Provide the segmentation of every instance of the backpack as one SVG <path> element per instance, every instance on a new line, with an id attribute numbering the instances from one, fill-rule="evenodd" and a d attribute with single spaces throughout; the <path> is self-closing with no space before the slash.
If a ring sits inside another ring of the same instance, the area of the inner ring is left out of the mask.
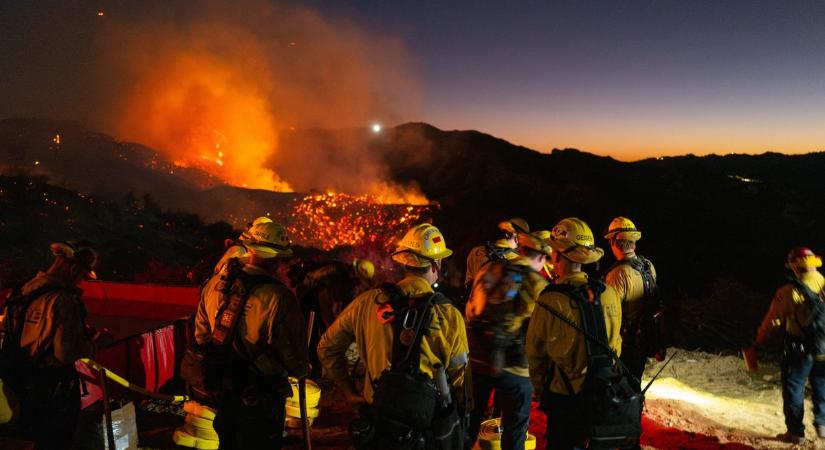
<path id="1" fill-rule="evenodd" d="M 622 364 L 615 352 L 608 345 L 605 323 L 600 297 L 606 286 L 601 281 L 592 281 L 588 284 L 576 287 L 568 285 L 550 285 L 544 290 L 564 293 L 570 297 L 578 307 L 581 315 L 581 326 L 575 323 L 551 307 L 541 302 L 536 303 L 560 320 L 583 334 L 585 338 L 587 357 L 587 372 L 581 397 L 586 411 L 587 448 L 593 449 L 634 448 L 638 446 L 641 433 L 641 416 L 644 403 L 644 391 L 640 392 L 633 388 L 632 376 Z M 572 385 L 564 372 L 559 372 L 570 394 L 573 395 Z"/>
<path id="2" fill-rule="evenodd" d="M 45 294 L 57 291 L 64 291 L 73 295 L 80 296 L 80 290 L 69 288 L 53 283 L 47 283 L 26 294 L 21 293 L 22 286 L 15 288 L 9 295 L 3 307 L 3 315 L 2 330 L 0 330 L 0 378 L 15 390 L 20 388 L 26 381 L 34 366 L 27 354 L 21 347 L 21 339 L 28 309 L 34 301 Z"/>
<path id="3" fill-rule="evenodd" d="M 181 377 L 200 400 L 208 402 L 214 400 L 214 394 L 222 389 L 224 379 L 233 370 L 238 368 L 233 366 L 239 363 L 246 364 L 251 371 L 256 371 L 252 358 L 246 353 L 242 344 L 237 343 L 237 325 L 243 314 L 249 295 L 255 286 L 262 284 L 271 284 L 280 283 L 277 279 L 262 275 L 250 275 L 243 271 L 244 264 L 237 258 L 231 258 L 227 264 L 226 272 L 222 274 L 217 287 L 221 294 L 221 303 L 217 311 L 215 326 L 211 334 L 210 342 L 204 345 L 193 345 L 188 348 L 181 363 Z"/>
<path id="4" fill-rule="evenodd" d="M 508 331 L 507 320 L 515 311 L 521 287 L 528 275 L 529 267 L 494 261 L 477 280 L 471 293 L 471 302 L 477 299 L 474 305 L 481 302 L 482 311 L 474 313 L 474 317 L 468 324 L 470 352 L 474 359 L 479 358 L 489 365 L 495 375 L 505 367 L 526 365 L 526 358 L 524 354 L 524 330 Z M 477 295 L 484 295 L 483 299 L 478 299 Z"/>
<path id="5" fill-rule="evenodd" d="M 655 357 L 660 360 L 665 357 L 667 346 L 666 338 L 667 332 L 664 317 L 664 302 L 659 294 L 657 282 L 653 275 L 651 261 L 641 256 L 634 258 L 628 258 L 617 261 L 606 273 L 619 266 L 627 265 L 640 274 L 644 284 L 644 297 L 641 301 L 641 310 L 637 320 L 632 323 L 623 319 L 622 330 L 622 337 L 629 343 L 634 343 L 640 350 L 642 354 L 648 357 Z"/>
<path id="6" fill-rule="evenodd" d="M 811 313 L 806 323 L 800 323 L 804 333 L 804 344 L 809 354 L 816 355 L 821 355 L 825 354 L 825 292 L 821 291 L 817 293 L 813 291 L 798 278 L 794 276 L 789 278 L 789 281 L 797 291 L 801 293 L 805 299 L 805 303 Z"/>

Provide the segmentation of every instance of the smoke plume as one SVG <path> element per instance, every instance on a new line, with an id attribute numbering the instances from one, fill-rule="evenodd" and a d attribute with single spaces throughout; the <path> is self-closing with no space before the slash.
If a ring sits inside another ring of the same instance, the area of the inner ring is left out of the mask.
<path id="1" fill-rule="evenodd" d="M 330 189 L 355 194 L 373 194 L 388 202 L 419 202 L 427 201 L 414 186 L 399 186 L 390 179 L 381 155 L 366 151 L 364 141 L 333 142 L 336 153 L 333 159 L 310 148 L 280 145 L 286 136 L 301 130 L 366 127 L 375 121 L 390 123 L 415 115 L 417 108 L 417 86 L 403 43 L 393 37 L 366 31 L 349 21 L 326 18 L 310 9 L 255 3 L 241 7 L 212 3 L 198 11 L 172 17 L 151 13 L 139 20 L 112 18 L 102 40 L 102 56 L 96 69 L 110 82 L 102 122 L 120 139 L 140 142 L 164 152 L 166 157 L 180 165 L 200 168 L 232 185 L 283 191 Z"/>

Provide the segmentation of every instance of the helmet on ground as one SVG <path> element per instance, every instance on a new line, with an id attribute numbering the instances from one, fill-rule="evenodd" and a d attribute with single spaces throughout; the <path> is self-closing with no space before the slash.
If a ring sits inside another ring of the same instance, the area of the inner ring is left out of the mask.
<path id="1" fill-rule="evenodd" d="M 361 279 L 366 280 L 371 280 L 375 273 L 375 267 L 372 261 L 368 259 L 363 259 L 355 258 L 353 261 L 353 267 L 356 273 Z"/>
<path id="2" fill-rule="evenodd" d="M 797 247 L 790 251 L 787 257 L 787 267 L 791 269 L 798 268 L 798 269 L 817 268 L 822 267 L 822 261 L 821 257 L 815 254 L 810 248 L 804 247 Z"/>
<path id="3" fill-rule="evenodd" d="M 536 252 L 544 254 L 547 256 L 552 256 L 552 249 L 545 240 L 540 237 L 541 236 L 540 232 L 536 232 L 532 233 L 518 233 L 517 238 L 519 247 L 531 249 Z"/>
<path id="4" fill-rule="evenodd" d="M 257 218 L 251 223 L 246 231 L 242 232 L 240 236 L 239 235 L 239 240 L 250 240 L 250 233 L 253 228 L 257 225 L 267 223 L 271 223 L 273 222 L 270 218 L 265 216 L 262 216 Z"/>
<path id="5" fill-rule="evenodd" d="M 515 217 L 504 221 L 503 221 L 498 224 L 498 228 L 508 234 L 514 235 L 518 233 L 529 233 L 530 229 L 528 223 L 522 218 Z"/>
<path id="6" fill-rule="evenodd" d="M 88 241 L 63 241 L 50 244 L 50 250 L 54 256 L 61 256 L 72 260 L 88 271 L 89 278 L 96 279 L 97 277 L 95 270 L 98 266 L 99 258 L 98 252 L 94 249 Z"/>
<path id="7" fill-rule="evenodd" d="M 593 234 L 589 226 L 582 220 L 574 217 L 562 219 L 552 230 L 548 242 L 551 247 L 572 261 L 582 264 L 589 264 L 598 261 L 604 254 L 603 250 L 595 246 Z"/>
<path id="8" fill-rule="evenodd" d="M 396 250 L 392 254 L 393 260 L 401 264 L 406 266 L 423 268 L 428 267 L 435 261 L 448 257 L 452 254 L 452 250 L 448 249 L 444 238 L 441 232 L 434 226 L 428 223 L 424 223 L 415 226 L 408 230 L 402 239 L 398 241 Z"/>
<path id="9" fill-rule="evenodd" d="M 638 241 L 641 237 L 641 231 L 637 229 L 634 223 L 630 219 L 620 216 L 612 220 L 604 236 L 607 240 L 618 239 L 632 241 Z"/>
<path id="10" fill-rule="evenodd" d="M 270 221 L 256 224 L 249 231 L 249 239 L 244 244 L 250 253 L 260 258 L 268 258 L 289 256 L 292 255 L 291 243 L 286 230 L 283 226 L 275 222 Z"/>

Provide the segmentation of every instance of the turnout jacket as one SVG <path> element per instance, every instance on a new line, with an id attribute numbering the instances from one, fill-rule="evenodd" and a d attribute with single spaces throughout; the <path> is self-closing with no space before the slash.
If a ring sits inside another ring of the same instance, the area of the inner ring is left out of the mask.
<path id="1" fill-rule="evenodd" d="M 378 307 L 390 300 L 381 288 L 367 291 L 353 300 L 336 319 L 322 337 L 318 349 L 318 354 L 325 371 L 325 375 L 335 381 L 347 379 L 346 350 L 352 342 L 356 342 L 366 370 L 364 386 L 364 397 L 371 405 L 373 397 L 373 384 L 390 364 L 392 356 L 393 331 L 391 325 L 379 322 Z M 420 371 L 433 378 L 433 365 L 440 364 L 445 367 L 449 384 L 458 391 L 463 388 L 468 362 L 468 347 L 465 326 L 461 313 L 452 304 L 437 304 L 431 308 L 431 320 L 421 344 L 420 359 Z M 409 275 L 396 284 L 406 296 L 411 298 L 428 297 L 434 293 L 427 279 Z"/>
<path id="2" fill-rule="evenodd" d="M 621 303 L 622 317 L 623 328 L 628 325 L 639 321 L 643 306 L 642 301 L 645 297 L 644 284 L 642 275 L 629 264 L 617 264 L 604 277 L 605 283 L 615 289 Z M 635 251 L 625 255 L 624 259 L 630 259 L 637 258 Z M 655 281 L 657 278 L 656 270 L 651 263 L 651 271 Z M 623 332 L 623 338 L 627 336 Z"/>
<path id="3" fill-rule="evenodd" d="M 530 376 L 535 392 L 540 395 L 546 389 L 555 394 L 570 395 L 560 373 L 565 374 L 569 380 L 575 394 L 581 392 L 585 379 L 587 367 L 587 356 L 585 339 L 582 334 L 557 318 L 542 307 L 535 307 L 528 329 L 525 348 L 529 363 Z M 621 306 L 618 294 L 612 287 L 606 285 L 606 290 L 601 294 L 600 299 L 604 314 L 608 344 L 616 353 L 620 355 L 622 339 L 620 335 L 621 317 Z M 581 325 L 581 317 L 575 301 L 565 293 L 547 290 L 540 295 L 538 301 L 557 311 L 577 325 Z M 576 272 L 554 281 L 555 284 L 568 284 L 574 286 L 580 286 L 588 283 L 588 275 L 582 272 Z"/>
<path id="4" fill-rule="evenodd" d="M 80 290 L 73 286 L 61 286 L 65 289 L 48 292 L 33 300 L 27 310 L 21 336 L 20 345 L 34 364 L 42 368 L 54 368 L 72 366 L 77 359 L 94 356 L 95 347 L 91 340 L 91 336 L 87 333 L 85 323 L 86 310 L 80 299 Z M 22 287 L 21 294 L 25 295 L 46 284 L 63 284 L 45 272 L 40 272 Z"/>
<path id="5" fill-rule="evenodd" d="M 547 284 L 547 282 L 541 275 L 530 268 L 528 263 L 523 257 L 519 257 L 504 263 L 525 268 L 525 277 L 515 298 L 512 313 L 508 313 L 503 319 L 504 328 L 508 334 L 516 334 L 521 333 L 522 338 L 526 332 L 527 321 L 533 313 L 537 298 Z M 482 313 L 488 300 L 487 297 L 488 293 L 485 284 L 485 276 L 494 265 L 486 264 L 481 269 L 476 276 L 471 295 L 466 306 L 465 316 L 468 322 L 478 315 Z M 470 334 L 472 370 L 477 373 L 492 374 L 489 358 L 489 349 L 483 347 L 487 343 Z M 527 365 L 510 365 L 502 368 L 502 370 L 518 376 L 529 377 L 529 371 Z M 518 339 L 513 345 L 522 345 L 524 339 Z M 517 349 L 518 353 L 523 354 L 523 349 Z"/>
<path id="6" fill-rule="evenodd" d="M 488 244 L 475 247 L 470 251 L 466 260 L 465 284 L 465 288 L 469 289 L 472 288 L 474 281 L 481 268 L 485 266 L 490 260 L 489 250 L 488 247 L 492 246 L 501 250 L 507 259 L 513 259 L 517 254 L 514 248 L 501 246 L 497 243 L 488 243 Z"/>
<path id="7" fill-rule="evenodd" d="M 804 337 L 803 324 L 808 322 L 810 318 L 810 311 L 803 294 L 798 291 L 790 282 L 779 288 L 776 292 L 767 313 L 764 317 L 758 331 L 756 339 L 756 345 L 763 345 L 778 330 L 784 331 L 785 336 L 800 339 Z M 798 278 L 814 293 L 820 293 L 825 285 L 825 277 L 818 271 L 802 272 Z"/>
<path id="8" fill-rule="evenodd" d="M 300 377 L 308 372 L 308 362 L 306 325 L 295 296 L 278 279 L 272 278 L 272 283 L 263 283 L 255 285 L 251 290 L 242 315 L 237 324 L 236 341 L 243 345 L 243 352 L 251 359 L 251 363 L 264 375 L 277 375 L 285 371 L 290 375 Z M 223 296 L 218 289 L 222 274 L 215 274 L 203 288 L 195 319 L 195 338 L 198 344 L 203 345 L 210 341 Z M 272 276 L 259 267 L 248 264 L 242 269 L 249 275 Z"/>

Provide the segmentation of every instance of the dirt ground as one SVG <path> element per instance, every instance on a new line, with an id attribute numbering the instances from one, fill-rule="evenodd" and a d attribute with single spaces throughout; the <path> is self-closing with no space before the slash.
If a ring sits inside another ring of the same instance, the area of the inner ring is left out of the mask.
<path id="1" fill-rule="evenodd" d="M 810 439 L 805 445 L 796 446 L 778 441 L 774 436 L 785 431 L 782 409 L 779 367 L 775 364 L 762 362 L 757 373 L 748 374 L 740 357 L 679 350 L 677 355 L 648 392 L 643 426 L 642 447 L 646 449 L 730 449 L 734 450 L 755 449 L 825 449 L 825 440 L 817 441 L 812 424 L 812 405 L 806 401 L 807 435 Z M 327 389 L 321 400 L 321 415 L 312 428 L 312 444 L 315 449 L 349 449 L 347 426 L 355 411 Z M 171 432 L 184 421 L 173 409 L 161 412 L 143 412 L 138 418 L 141 434 L 141 448 L 175 448 L 171 443 Z M 534 409 L 529 431 L 537 436 L 539 448 L 543 448 L 543 436 L 546 426 L 544 415 Z M 299 430 L 291 430 L 286 449 L 302 449 Z M 659 369 L 661 363 L 654 363 L 648 369 L 645 376 L 650 377 Z"/>

